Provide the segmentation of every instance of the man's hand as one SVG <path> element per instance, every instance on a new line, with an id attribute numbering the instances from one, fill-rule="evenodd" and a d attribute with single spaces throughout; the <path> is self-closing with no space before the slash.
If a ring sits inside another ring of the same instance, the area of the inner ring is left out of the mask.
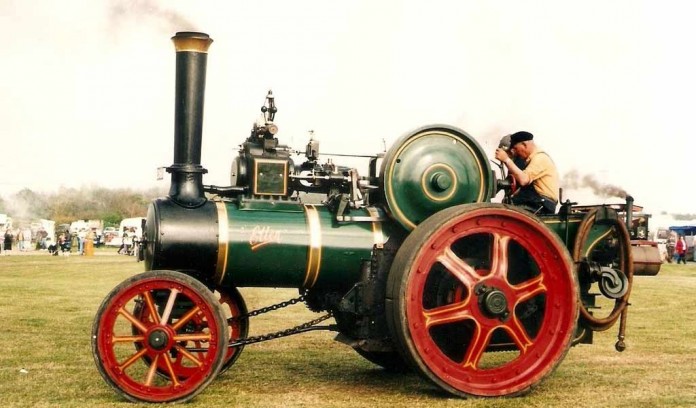
<path id="1" fill-rule="evenodd" d="M 501 148 L 497 148 L 495 152 L 495 155 L 496 159 L 504 163 L 509 159 L 509 156 L 505 150 Z"/>
<path id="2" fill-rule="evenodd" d="M 495 154 L 496 159 L 501 161 L 508 169 L 509 175 L 513 176 L 516 180 L 520 186 L 524 186 L 528 185 L 531 181 L 528 175 L 526 174 L 519 168 L 517 166 L 505 150 L 501 148 L 497 148 Z"/>

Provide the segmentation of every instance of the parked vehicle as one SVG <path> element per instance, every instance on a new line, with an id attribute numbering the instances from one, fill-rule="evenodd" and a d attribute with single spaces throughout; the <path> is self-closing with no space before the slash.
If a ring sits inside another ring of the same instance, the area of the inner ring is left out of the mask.
<path id="1" fill-rule="evenodd" d="M 103 244 L 107 246 L 121 246 L 121 237 L 119 231 L 116 227 L 106 227 L 103 231 L 102 238 Z"/>

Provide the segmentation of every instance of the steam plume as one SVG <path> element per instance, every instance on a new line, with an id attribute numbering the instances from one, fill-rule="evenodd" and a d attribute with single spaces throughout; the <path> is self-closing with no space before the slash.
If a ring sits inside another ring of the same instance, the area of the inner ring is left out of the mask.
<path id="1" fill-rule="evenodd" d="M 195 25 L 189 20 L 176 11 L 162 7 L 153 0 L 133 0 L 129 1 L 119 0 L 112 0 L 109 9 L 112 23 L 117 25 L 124 20 L 134 20 L 146 18 L 164 25 L 162 28 L 169 33 L 180 31 L 196 31 Z"/>
<path id="2" fill-rule="evenodd" d="M 571 189 L 590 188 L 595 195 L 606 198 L 611 197 L 626 198 L 628 194 L 623 188 L 614 185 L 601 183 L 592 175 L 585 175 L 581 177 L 579 173 L 575 170 L 572 170 L 564 175 L 561 183 L 563 188 Z"/>

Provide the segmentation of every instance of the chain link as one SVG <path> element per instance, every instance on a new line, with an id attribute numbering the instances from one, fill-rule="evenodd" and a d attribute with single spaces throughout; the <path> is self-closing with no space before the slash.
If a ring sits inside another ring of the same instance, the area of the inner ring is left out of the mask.
<path id="1" fill-rule="evenodd" d="M 268 306 L 249 312 L 245 314 L 231 317 L 227 319 L 228 323 L 233 323 L 237 321 L 242 319 L 256 316 L 273 311 L 301 302 L 305 301 L 305 295 L 300 296 L 292 299 Z"/>
<path id="2" fill-rule="evenodd" d="M 330 312 L 315 319 L 291 328 L 279 331 L 256 336 L 249 337 L 230 342 L 228 347 L 236 347 L 284 337 L 307 331 L 319 323 L 332 317 L 332 313 Z M 242 315 L 232 317 L 227 319 L 227 323 L 231 324 L 240 320 L 256 316 L 290 306 L 305 301 L 305 295 L 299 297 L 261 308 Z"/>
<path id="3" fill-rule="evenodd" d="M 253 336 L 230 342 L 228 347 L 237 347 L 241 346 L 275 339 L 301 333 L 307 330 L 321 322 L 332 317 L 332 313 L 328 313 L 315 319 L 294 327 L 283 330 L 277 332 L 269 333 L 257 336 Z"/>

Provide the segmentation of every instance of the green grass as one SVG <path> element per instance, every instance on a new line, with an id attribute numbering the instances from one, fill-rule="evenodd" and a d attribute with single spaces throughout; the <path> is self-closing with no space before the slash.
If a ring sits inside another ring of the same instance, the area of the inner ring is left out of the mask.
<path id="1" fill-rule="evenodd" d="M 628 348 L 623 354 L 614 351 L 616 328 L 595 335 L 595 344 L 578 346 L 572 349 L 556 371 L 525 397 L 464 400 L 450 397 L 414 374 L 389 374 L 361 358 L 348 347 L 333 340 L 333 333 L 315 332 L 248 346 L 234 366 L 221 376 L 186 406 L 195 407 L 369 407 L 378 406 L 405 407 L 551 407 L 696 407 L 696 264 L 664 266 L 657 277 L 635 277 L 626 340 Z M 123 280 L 143 269 L 132 257 L 109 256 L 106 250 L 94 257 L 0 256 L 0 314 L 3 330 L 0 340 L 0 405 L 28 407 L 68 406 L 140 406 L 123 400 L 102 380 L 92 359 L 89 337 L 93 318 L 100 303 L 110 290 Z M 317 317 L 300 304 L 251 320 L 251 335 L 282 329 Z M 242 289 L 250 310 L 296 296 L 297 290 Z"/>

